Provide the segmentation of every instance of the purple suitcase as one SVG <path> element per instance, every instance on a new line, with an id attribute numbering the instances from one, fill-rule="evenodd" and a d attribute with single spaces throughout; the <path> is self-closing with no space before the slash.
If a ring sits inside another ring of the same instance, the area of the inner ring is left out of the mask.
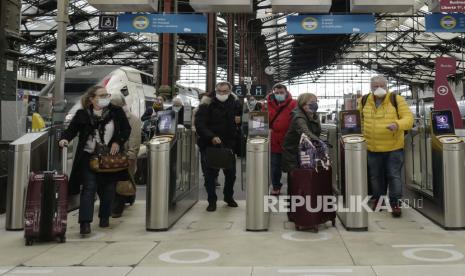
<path id="1" fill-rule="evenodd" d="M 68 178 L 66 175 L 58 174 L 55 172 L 43 172 L 45 173 L 31 174 L 27 191 L 25 214 L 25 226 L 24 226 L 26 245 L 31 245 L 36 241 L 48 241 L 57 240 L 62 243 L 66 241 L 67 216 L 68 194 Z"/>
<path id="2" fill-rule="evenodd" d="M 289 177 L 289 196 L 297 195 L 305 197 L 310 196 L 312 209 L 317 207 L 317 196 L 333 196 L 332 187 L 332 175 L 331 168 L 327 170 L 319 168 L 318 172 L 313 169 L 296 169 L 290 172 Z M 318 225 L 331 221 L 333 226 L 335 226 L 336 212 L 325 212 L 322 210 L 319 212 L 308 212 L 305 205 L 296 207 L 295 213 L 288 213 L 289 220 L 295 223 L 296 230 L 306 230 L 310 229 L 318 233 Z"/>

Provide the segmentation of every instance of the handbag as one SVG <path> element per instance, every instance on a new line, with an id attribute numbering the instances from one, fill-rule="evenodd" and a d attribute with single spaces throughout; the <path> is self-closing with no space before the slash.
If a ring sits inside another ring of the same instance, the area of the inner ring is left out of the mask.
<path id="1" fill-rule="evenodd" d="M 118 181 L 116 185 L 116 193 L 123 196 L 132 196 L 136 194 L 136 186 L 134 181 L 132 177 L 130 176 L 129 175 L 129 180 L 123 181 Z"/>
<path id="2" fill-rule="evenodd" d="M 90 167 L 92 171 L 100 173 L 110 173 L 123 171 L 128 169 L 129 165 L 129 159 L 127 155 L 122 152 L 112 155 L 109 152 L 108 147 L 97 144 L 97 154 L 93 155 L 90 159 Z"/>
<path id="3" fill-rule="evenodd" d="M 206 159 L 207 167 L 217 169 L 230 169 L 237 164 L 235 164 L 235 157 L 234 153 L 232 149 L 226 148 L 223 146 L 219 147 L 207 147 L 206 152 Z"/>
<path id="4" fill-rule="evenodd" d="M 319 140 L 314 140 L 310 139 L 304 132 L 301 136 L 299 144 L 298 162 L 299 168 L 304 169 L 315 169 L 318 173 L 318 168 L 321 167 L 325 170 L 329 170 L 331 165 L 329 155 L 329 150 L 327 145 L 323 141 Z"/>

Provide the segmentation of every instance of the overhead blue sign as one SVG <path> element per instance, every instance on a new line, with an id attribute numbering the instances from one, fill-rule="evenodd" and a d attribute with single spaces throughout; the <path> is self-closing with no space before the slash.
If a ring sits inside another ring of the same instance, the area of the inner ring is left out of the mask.
<path id="1" fill-rule="evenodd" d="M 179 33 L 202 34 L 207 33 L 207 17 L 199 14 L 124 14 L 118 16 L 118 32 L 134 32 L 157 33 Z"/>
<path id="2" fill-rule="evenodd" d="M 453 14 L 443 14 L 438 13 L 426 15 L 425 19 L 426 27 L 426 32 L 465 32 L 465 14 L 461 13 Z"/>
<path id="3" fill-rule="evenodd" d="M 287 34 L 341 34 L 364 33 L 373 33 L 376 31 L 374 15 L 363 14 L 365 15 L 313 15 L 291 16 L 287 16 Z"/>

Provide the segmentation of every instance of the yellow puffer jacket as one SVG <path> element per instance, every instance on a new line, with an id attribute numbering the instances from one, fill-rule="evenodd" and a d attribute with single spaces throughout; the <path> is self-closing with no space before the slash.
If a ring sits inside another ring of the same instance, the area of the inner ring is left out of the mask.
<path id="1" fill-rule="evenodd" d="M 378 108 L 376 107 L 373 94 L 369 95 L 366 103 L 362 111 L 361 97 L 358 102 L 358 109 L 361 113 L 363 134 L 367 142 L 367 147 L 370 152 L 386 152 L 398 150 L 404 148 L 404 131 L 407 131 L 411 129 L 413 125 L 413 115 L 408 106 L 404 98 L 400 95 L 396 95 L 398 110 L 393 106 L 390 99 L 391 94 L 389 91 L 382 103 Z M 398 126 L 398 130 L 394 133 L 387 128 L 391 123 L 396 123 Z"/>

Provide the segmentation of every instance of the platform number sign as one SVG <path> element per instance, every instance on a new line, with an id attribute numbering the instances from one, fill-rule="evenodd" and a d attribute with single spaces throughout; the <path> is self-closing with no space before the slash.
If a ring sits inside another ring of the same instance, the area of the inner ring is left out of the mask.
<path id="1" fill-rule="evenodd" d="M 99 28 L 100 30 L 111 31 L 116 31 L 117 25 L 117 16 L 115 15 L 100 15 L 99 20 Z"/>
<path id="2" fill-rule="evenodd" d="M 234 93 L 239 97 L 245 97 L 247 93 L 247 89 L 245 85 L 234 85 L 232 91 Z"/>
<path id="3" fill-rule="evenodd" d="M 267 94 L 267 87 L 264 85 L 253 85 L 251 89 L 251 95 L 257 98 L 262 98 L 266 96 Z"/>

